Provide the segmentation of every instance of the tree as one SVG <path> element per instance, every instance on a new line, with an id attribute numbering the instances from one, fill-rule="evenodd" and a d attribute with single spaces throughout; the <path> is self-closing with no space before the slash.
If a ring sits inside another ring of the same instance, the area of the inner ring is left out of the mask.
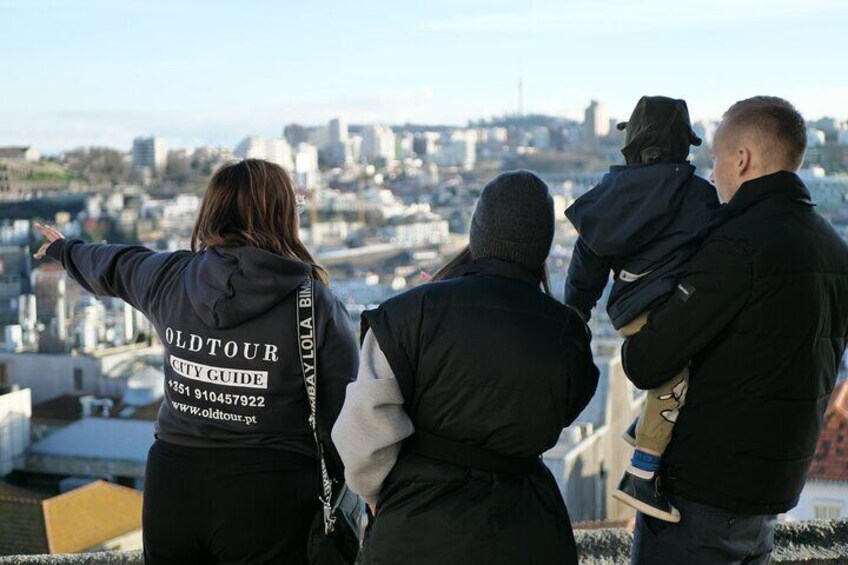
<path id="1" fill-rule="evenodd" d="M 70 171 L 90 186 L 109 184 L 113 185 L 126 182 L 129 170 L 124 154 L 111 148 L 101 147 L 90 147 L 88 148 L 77 148 L 65 154 L 65 161 Z"/>

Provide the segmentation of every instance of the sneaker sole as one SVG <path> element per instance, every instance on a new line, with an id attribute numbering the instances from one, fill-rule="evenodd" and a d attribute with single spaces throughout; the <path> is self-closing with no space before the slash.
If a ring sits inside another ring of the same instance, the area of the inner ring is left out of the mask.
<path id="1" fill-rule="evenodd" d="M 674 507 L 672 513 L 662 511 L 641 501 L 634 497 L 620 490 L 616 489 L 612 494 L 612 497 L 644 514 L 651 516 L 658 519 L 673 523 L 679 523 L 681 519 L 679 511 Z"/>

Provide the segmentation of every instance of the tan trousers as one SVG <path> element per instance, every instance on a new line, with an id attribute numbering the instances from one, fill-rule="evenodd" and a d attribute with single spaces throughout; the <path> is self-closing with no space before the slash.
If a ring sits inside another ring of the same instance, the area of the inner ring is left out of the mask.
<path id="1" fill-rule="evenodd" d="M 689 372 L 687 367 L 679 374 L 659 387 L 647 391 L 646 400 L 639 418 L 636 431 L 636 442 L 637 448 L 645 448 L 660 454 L 664 452 L 671 438 L 673 428 L 679 413 L 685 402 Z M 620 330 L 620 334 L 625 338 L 635 334 L 646 324 L 648 316 L 647 311 L 636 318 Z"/>

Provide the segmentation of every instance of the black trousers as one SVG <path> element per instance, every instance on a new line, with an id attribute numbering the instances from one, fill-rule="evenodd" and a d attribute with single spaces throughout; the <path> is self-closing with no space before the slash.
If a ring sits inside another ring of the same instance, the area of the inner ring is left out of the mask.
<path id="1" fill-rule="evenodd" d="M 236 448 L 216 449 L 183 447 L 157 440 L 150 449 L 146 469 L 143 512 L 144 563 L 156 565 L 199 564 L 238 564 L 243 565 L 282 564 L 302 565 L 306 563 L 307 536 L 312 521 L 319 508 L 318 495 L 319 472 L 316 461 L 301 455 L 273 449 Z"/>

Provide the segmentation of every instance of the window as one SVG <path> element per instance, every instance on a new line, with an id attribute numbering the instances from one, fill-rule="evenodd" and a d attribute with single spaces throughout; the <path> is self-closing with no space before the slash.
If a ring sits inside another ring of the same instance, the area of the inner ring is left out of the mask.
<path id="1" fill-rule="evenodd" d="M 815 519 L 837 519 L 841 517 L 841 506 L 837 505 L 831 505 L 823 504 L 814 506 L 814 515 Z"/>
<path id="2" fill-rule="evenodd" d="M 82 369 L 78 368 L 74 368 L 73 378 L 74 380 L 74 390 L 79 391 L 83 390 L 84 384 L 83 377 L 83 373 Z"/>

